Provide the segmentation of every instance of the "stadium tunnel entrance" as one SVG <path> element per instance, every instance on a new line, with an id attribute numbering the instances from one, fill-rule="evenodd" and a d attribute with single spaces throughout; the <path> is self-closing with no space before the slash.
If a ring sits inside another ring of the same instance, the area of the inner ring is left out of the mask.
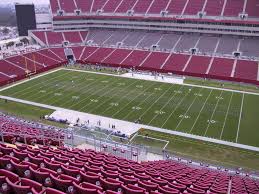
<path id="1" fill-rule="evenodd" d="M 71 48 L 65 48 L 64 51 L 66 57 L 69 63 L 70 64 L 74 64 L 76 60 L 75 59 L 73 51 Z"/>

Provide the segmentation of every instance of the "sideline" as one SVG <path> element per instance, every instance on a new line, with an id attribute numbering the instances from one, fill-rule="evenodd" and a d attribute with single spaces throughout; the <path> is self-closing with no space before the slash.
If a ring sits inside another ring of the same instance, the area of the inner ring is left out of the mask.
<path id="1" fill-rule="evenodd" d="M 107 117 L 100 116 L 92 114 L 79 112 L 80 111 L 74 111 L 67 109 L 62 108 L 44 104 L 33 102 L 5 96 L 0 96 L 0 98 L 8 100 L 26 104 L 40 107 L 54 110 L 68 112 L 66 111 L 72 112 L 77 115 L 77 114 L 81 114 L 90 115 L 93 117 L 101 117 L 105 119 L 109 119 L 109 120 L 114 122 L 115 123 L 123 123 L 124 126 L 126 122 L 127 123 L 132 126 L 136 125 L 134 126 L 137 128 L 144 128 L 159 132 L 170 134 L 193 139 L 200 140 L 208 142 L 213 143 L 230 146 L 238 148 L 246 149 L 247 150 L 259 152 L 259 147 L 256 147 L 242 144 L 225 141 L 212 138 L 195 135 L 167 129 L 140 124 L 136 124 L 131 122 L 125 121 L 120 120 Z"/>
<path id="2" fill-rule="evenodd" d="M 125 78 L 142 80 L 158 82 L 165 83 L 170 83 L 172 84 L 172 81 L 164 80 L 150 79 L 150 77 L 154 77 L 155 76 L 151 76 L 143 75 L 143 77 L 140 76 L 134 77 L 123 74 L 119 75 L 106 73 L 90 71 L 85 70 L 71 69 L 62 67 L 51 71 L 47 72 L 34 77 L 30 79 L 27 79 L 17 83 L 4 87 L 0 89 L 0 92 L 16 86 L 38 78 L 55 72 L 62 70 L 80 72 L 82 72 L 94 74 L 111 76 L 116 77 Z M 193 87 L 210 89 L 214 90 L 227 91 L 237 93 L 254 95 L 259 96 L 259 93 L 249 92 L 245 91 L 237 90 L 222 88 L 206 86 L 202 86 L 193 84 L 188 84 L 184 83 L 174 82 L 173 84 L 174 84 Z M 178 79 L 180 78 L 176 76 L 172 79 Z"/>

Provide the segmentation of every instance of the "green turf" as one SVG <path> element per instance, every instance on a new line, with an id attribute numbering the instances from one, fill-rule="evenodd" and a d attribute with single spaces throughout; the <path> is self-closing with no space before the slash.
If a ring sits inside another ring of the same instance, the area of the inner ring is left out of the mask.
<path id="1" fill-rule="evenodd" d="M 206 86 L 220 88 L 233 89 L 231 90 L 245 91 L 250 92 L 259 93 L 259 90 L 257 86 L 253 85 L 246 84 L 242 83 L 233 82 L 229 82 L 217 80 L 212 80 L 208 79 L 206 80 L 198 78 L 194 78 L 188 77 L 184 80 L 185 85 L 186 84 L 202 85 Z"/>
<path id="2" fill-rule="evenodd" d="M 43 119 L 39 119 L 43 116 L 52 114 L 55 111 L 53 110 L 47 109 L 29 105 L 24 104 L 15 102 L 13 101 L 8 101 L 1 99 L 0 100 L 0 111 L 6 114 L 10 114 L 22 118 L 37 121 L 50 125 L 53 125 L 59 127 L 66 127 L 64 124 L 53 122 Z"/>
<path id="3" fill-rule="evenodd" d="M 257 118 L 259 96 L 237 93 L 233 92 L 171 84 L 125 78 L 74 71 L 66 70 L 60 70 L 55 72 L 16 86 L 12 88 L 2 91 L 0 94 L 27 100 L 66 108 L 110 117 L 130 121 L 135 121 L 140 119 L 143 124 L 189 133 L 202 136 L 212 137 L 218 139 L 250 145 L 259 147 L 259 132 L 257 132 L 259 121 Z M 242 115 L 241 113 L 242 98 L 243 100 Z"/>
<path id="4" fill-rule="evenodd" d="M 217 165 L 221 165 L 227 167 L 235 168 L 240 167 L 244 168 L 246 170 L 259 170 L 259 153 L 236 148 L 205 142 L 200 141 L 173 135 L 169 136 L 164 133 L 156 132 L 144 129 L 137 134 L 149 137 L 149 138 L 144 138 L 141 136 L 135 136 L 131 143 L 132 145 L 139 144 L 149 146 L 151 146 L 152 151 L 156 151 L 156 148 L 161 154 L 161 149 L 165 144 L 163 141 L 148 139 L 151 137 L 169 141 L 169 143 L 166 148 L 166 150 L 177 156 L 182 157 L 186 157 L 195 160 Z"/>

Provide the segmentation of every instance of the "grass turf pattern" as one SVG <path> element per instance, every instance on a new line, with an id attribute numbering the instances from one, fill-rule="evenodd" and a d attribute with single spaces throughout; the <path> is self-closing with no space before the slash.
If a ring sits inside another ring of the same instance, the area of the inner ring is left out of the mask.
<path id="1" fill-rule="evenodd" d="M 82 72 L 67 70 L 60 70 L 21 84 L 3 91 L 0 94 L 26 100 L 65 108 L 109 117 L 133 122 L 140 119 L 140 123 L 167 129 L 234 142 L 259 147 L 259 119 L 257 118 L 259 114 L 259 110 L 258 106 L 259 96 L 228 91 L 209 89 L 204 88 L 147 81 Z"/>

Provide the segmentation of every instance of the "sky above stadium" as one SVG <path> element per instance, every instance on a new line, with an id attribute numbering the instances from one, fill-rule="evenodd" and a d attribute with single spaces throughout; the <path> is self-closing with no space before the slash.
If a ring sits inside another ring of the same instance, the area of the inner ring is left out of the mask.
<path id="1" fill-rule="evenodd" d="M 27 3 L 42 4 L 48 4 L 49 2 L 49 0 L 0 0 L 0 4 L 4 4 L 15 3 L 19 2 L 17 3 Z"/>

